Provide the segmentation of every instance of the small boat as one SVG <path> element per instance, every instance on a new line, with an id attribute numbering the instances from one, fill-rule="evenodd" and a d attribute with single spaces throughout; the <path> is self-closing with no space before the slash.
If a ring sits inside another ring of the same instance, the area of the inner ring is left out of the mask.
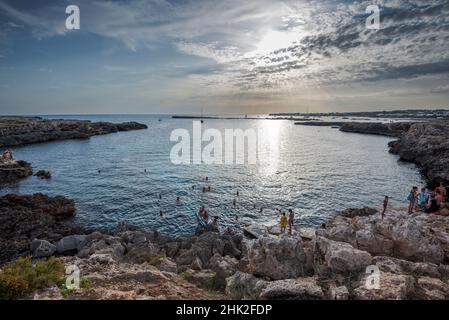
<path id="1" fill-rule="evenodd" d="M 339 129 L 340 127 L 341 126 L 333 125 L 335 126 L 331 126 L 331 128 L 335 129 Z"/>

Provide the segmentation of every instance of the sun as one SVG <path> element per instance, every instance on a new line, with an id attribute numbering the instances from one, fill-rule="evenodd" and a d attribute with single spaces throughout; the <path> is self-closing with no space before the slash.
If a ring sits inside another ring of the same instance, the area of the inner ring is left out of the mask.
<path id="1" fill-rule="evenodd" d="M 256 46 L 254 54 L 268 54 L 279 49 L 285 48 L 292 44 L 295 40 L 294 34 L 289 33 L 270 30 L 265 35 Z"/>

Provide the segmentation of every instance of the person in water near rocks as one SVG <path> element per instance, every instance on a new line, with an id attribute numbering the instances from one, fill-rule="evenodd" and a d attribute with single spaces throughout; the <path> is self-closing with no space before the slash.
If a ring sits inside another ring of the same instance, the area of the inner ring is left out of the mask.
<path id="1" fill-rule="evenodd" d="M 204 219 L 204 215 L 205 207 L 203 206 L 202 205 L 199 209 L 198 213 L 200 217 Z"/>
<path id="2" fill-rule="evenodd" d="M 389 197 L 387 196 L 384 197 L 383 206 L 383 210 L 381 214 L 381 219 L 383 220 L 385 215 L 385 211 L 386 212 L 389 200 Z"/>
<path id="3" fill-rule="evenodd" d="M 294 213 L 292 209 L 287 210 L 289 211 L 288 222 L 289 230 L 289 234 L 292 234 L 292 228 L 294 224 Z"/>
<path id="4" fill-rule="evenodd" d="M 409 200 L 408 213 L 411 214 L 412 214 L 415 207 L 418 193 L 417 191 L 418 189 L 415 185 L 411 190 L 407 198 L 408 202 Z"/>
<path id="5" fill-rule="evenodd" d="M 281 233 L 285 233 L 288 221 L 286 215 L 284 211 L 281 216 L 280 223 Z"/>

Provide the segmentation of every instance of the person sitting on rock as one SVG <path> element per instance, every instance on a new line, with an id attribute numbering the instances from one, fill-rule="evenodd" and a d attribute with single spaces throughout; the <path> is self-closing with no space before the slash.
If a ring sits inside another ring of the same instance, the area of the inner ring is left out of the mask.
<path id="1" fill-rule="evenodd" d="M 6 149 L 3 153 L 2 157 L 1 158 L 2 162 L 5 163 L 9 163 L 14 161 L 13 154 L 12 156 L 12 151 L 8 149 Z"/>
<path id="2" fill-rule="evenodd" d="M 446 198 L 447 192 L 445 187 L 444 186 L 443 182 L 440 182 L 439 186 L 435 189 L 435 192 L 442 194 L 444 197 L 445 198 Z"/>
<path id="3" fill-rule="evenodd" d="M 433 194 L 430 198 L 429 203 L 425 211 L 427 213 L 433 214 L 437 214 L 439 212 L 440 208 L 440 207 L 434 195 Z"/>
<path id="4" fill-rule="evenodd" d="M 445 196 L 442 194 L 441 189 L 437 189 L 436 192 L 435 200 L 436 199 L 438 204 L 443 204 L 445 201 Z"/>

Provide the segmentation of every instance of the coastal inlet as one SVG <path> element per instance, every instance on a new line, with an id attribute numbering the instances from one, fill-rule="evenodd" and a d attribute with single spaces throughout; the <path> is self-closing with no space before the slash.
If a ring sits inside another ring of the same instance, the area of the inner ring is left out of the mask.
<path id="1" fill-rule="evenodd" d="M 80 140 L 68 140 L 12 147 L 15 157 L 31 163 L 35 171 L 46 170 L 51 171 L 51 179 L 30 177 L 18 183 L 3 186 L 0 193 L 32 194 L 38 191 L 52 196 L 63 195 L 76 201 L 77 214 L 71 221 L 90 228 L 112 229 L 120 222 L 126 222 L 173 235 L 192 234 L 197 226 L 196 213 L 202 204 L 207 208 L 211 216 L 220 216 L 220 227 L 250 223 L 271 225 L 278 222 L 278 210 L 292 208 L 295 212 L 296 224 L 316 226 L 328 220 L 338 212 L 347 208 L 381 204 L 384 195 L 390 195 L 392 206 L 403 205 L 411 185 L 425 185 L 424 181 L 415 164 L 398 162 L 398 156 L 388 153 L 388 142 L 395 138 L 341 132 L 330 127 L 297 126 L 289 120 L 241 119 L 206 119 L 202 125 L 203 129 L 212 128 L 220 130 L 239 128 L 243 130 L 250 128 L 265 131 L 270 138 L 265 142 L 271 151 L 274 147 L 278 152 L 260 156 L 262 160 L 256 165 L 173 165 L 170 160 L 170 133 L 177 128 L 192 129 L 192 119 L 174 119 L 158 116 L 73 116 L 74 119 L 119 123 L 133 121 L 146 124 L 148 129 L 96 136 Z M 203 186 L 211 186 L 211 192 L 202 193 Z"/>

